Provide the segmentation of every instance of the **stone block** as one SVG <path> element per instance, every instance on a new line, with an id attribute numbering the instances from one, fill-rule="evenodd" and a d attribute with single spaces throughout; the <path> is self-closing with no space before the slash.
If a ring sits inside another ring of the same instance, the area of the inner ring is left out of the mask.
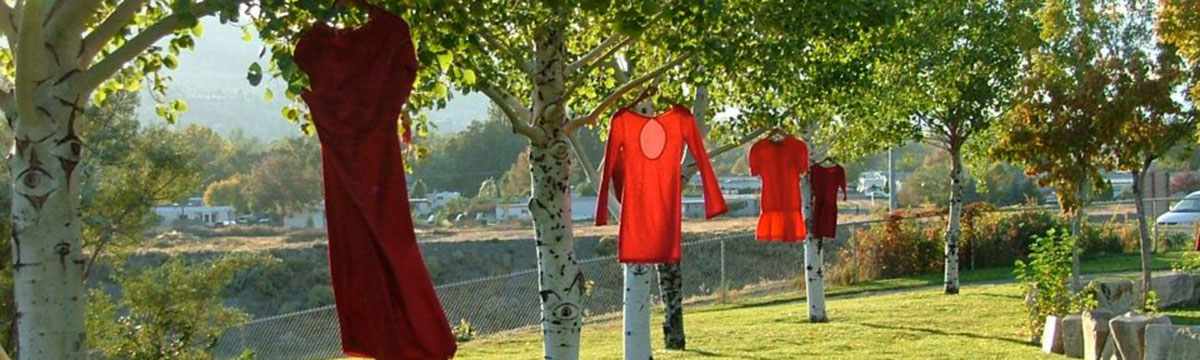
<path id="1" fill-rule="evenodd" d="M 1062 328 L 1063 350 L 1065 355 L 1072 358 L 1084 358 L 1084 346 L 1082 323 L 1082 315 L 1076 314 L 1063 317 L 1062 324 Z"/>
<path id="2" fill-rule="evenodd" d="M 1097 293 L 1098 308 L 1107 310 L 1115 314 L 1122 314 L 1132 310 L 1137 296 L 1133 281 L 1124 279 L 1101 279 L 1095 281 Z"/>
<path id="3" fill-rule="evenodd" d="M 1145 340 L 1145 331 L 1147 326 L 1151 324 L 1170 324 L 1170 320 L 1166 316 L 1158 315 L 1150 315 L 1132 312 L 1113 318 L 1109 323 L 1112 336 L 1119 358 L 1124 359 L 1143 359 Z"/>
<path id="4" fill-rule="evenodd" d="M 1200 326 L 1194 326 L 1177 329 L 1166 360 L 1191 360 L 1200 359 Z"/>
<path id="5" fill-rule="evenodd" d="M 1100 360 L 1106 344 L 1110 342 L 1109 321 L 1115 316 L 1111 311 L 1103 309 L 1088 311 L 1083 313 L 1081 326 L 1083 335 L 1084 347 L 1084 359 L 1089 360 Z"/>
<path id="6" fill-rule="evenodd" d="M 1174 340 L 1175 333 L 1179 326 L 1162 324 L 1151 324 L 1146 327 L 1145 334 L 1145 341 L 1144 360 L 1166 360 Z"/>
<path id="7" fill-rule="evenodd" d="M 1196 282 L 1191 275 L 1182 273 L 1169 273 L 1167 274 L 1154 275 L 1151 279 L 1151 288 L 1156 294 L 1158 298 L 1157 307 L 1160 309 L 1169 309 L 1193 304 Z M 1140 298 L 1142 286 L 1142 282 L 1140 279 L 1134 282 L 1133 288 L 1136 294 L 1135 298 L 1139 300 L 1136 304 L 1140 304 Z"/>
<path id="8" fill-rule="evenodd" d="M 1062 318 L 1052 315 L 1051 316 L 1047 316 L 1042 335 L 1041 342 L 1042 351 L 1048 353 L 1063 354 Z"/>

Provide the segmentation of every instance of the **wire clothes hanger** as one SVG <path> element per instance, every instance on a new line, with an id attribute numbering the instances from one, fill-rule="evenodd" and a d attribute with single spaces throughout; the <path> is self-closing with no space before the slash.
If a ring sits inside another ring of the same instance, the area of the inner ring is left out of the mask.
<path id="1" fill-rule="evenodd" d="M 648 85 L 643 90 L 635 99 L 622 108 L 628 109 L 632 109 L 646 101 L 652 97 L 659 94 L 659 88 L 658 83 L 661 78 L 657 77 L 650 80 Z M 659 96 L 660 100 L 666 101 L 673 105 L 678 103 L 664 96 Z"/>

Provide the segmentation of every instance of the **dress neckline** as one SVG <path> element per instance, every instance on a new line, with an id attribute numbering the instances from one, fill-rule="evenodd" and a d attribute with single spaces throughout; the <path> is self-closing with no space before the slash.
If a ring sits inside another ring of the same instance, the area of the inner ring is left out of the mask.
<path id="1" fill-rule="evenodd" d="M 654 116 L 642 114 L 634 111 L 630 108 L 622 109 L 625 111 L 637 117 L 648 120 L 658 120 L 665 117 L 670 114 L 676 111 L 681 105 L 675 104 L 671 108 L 664 111 Z"/>

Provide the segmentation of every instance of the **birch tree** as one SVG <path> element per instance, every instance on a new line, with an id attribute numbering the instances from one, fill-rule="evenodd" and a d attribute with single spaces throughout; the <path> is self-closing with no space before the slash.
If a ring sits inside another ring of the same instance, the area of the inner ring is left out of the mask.
<path id="1" fill-rule="evenodd" d="M 0 48 L 0 104 L 15 142 L 9 156 L 9 171 L 13 178 L 12 229 L 14 281 L 19 354 L 21 359 L 74 359 L 83 357 L 85 297 L 82 278 L 86 259 L 81 242 L 80 196 L 81 192 L 79 167 L 85 146 L 78 132 L 81 113 L 89 104 L 119 90 L 137 90 L 146 83 L 155 95 L 164 95 L 167 78 L 158 71 L 176 66 L 175 54 L 191 47 L 202 30 L 196 25 L 199 17 L 220 14 L 226 20 L 236 15 L 236 1 L 82 0 L 78 1 L 21 1 L 0 3 L 0 32 L 7 42 Z M 170 119 L 187 106 L 181 101 L 162 101 L 157 112 Z"/>
<path id="2" fill-rule="evenodd" d="M 950 186 L 947 227 L 945 233 L 945 252 L 944 291 L 947 295 L 959 292 L 959 242 L 961 235 L 960 220 L 963 203 L 964 172 L 963 153 L 964 145 L 979 133 L 986 130 L 1007 107 L 1015 82 L 1020 56 L 1030 42 L 1023 37 L 1031 33 L 1031 23 L 1026 15 L 1030 1 L 956 0 L 930 3 L 917 7 L 915 19 L 925 26 L 904 26 L 897 34 L 913 46 L 896 52 L 890 62 L 894 67 L 882 67 L 884 76 L 899 76 L 884 82 L 896 85 L 898 95 L 906 98 L 910 113 L 909 118 L 922 133 L 923 140 L 948 152 L 951 163 L 948 179 Z"/>

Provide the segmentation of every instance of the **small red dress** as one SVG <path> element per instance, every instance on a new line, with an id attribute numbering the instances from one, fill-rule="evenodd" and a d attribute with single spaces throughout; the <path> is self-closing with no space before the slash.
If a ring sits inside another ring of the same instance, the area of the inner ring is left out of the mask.
<path id="1" fill-rule="evenodd" d="M 790 242 L 803 241 L 807 233 L 803 217 L 800 184 L 800 176 L 808 172 L 808 146 L 801 140 L 789 136 L 778 142 L 767 139 L 760 140 L 752 146 L 747 157 L 751 174 L 761 177 L 762 188 L 759 218 L 755 237 L 760 241 L 775 241 Z"/>
<path id="2" fill-rule="evenodd" d="M 676 104 L 672 109 L 658 116 L 650 117 L 638 114 L 627 109 L 616 112 L 611 122 L 596 210 L 595 225 L 606 225 L 609 217 L 608 207 L 609 187 L 612 182 L 621 202 L 618 256 L 621 263 L 677 263 L 681 257 L 682 182 L 681 177 L 681 164 L 685 144 L 698 166 L 704 193 L 706 218 L 711 218 L 726 212 L 728 208 L 721 193 L 695 120 L 689 110 Z"/>
<path id="3" fill-rule="evenodd" d="M 417 69 L 417 61 L 407 25 L 401 18 L 373 7 L 368 22 L 358 29 L 336 30 L 319 23 L 301 36 L 294 53 L 297 65 L 309 76 L 311 89 L 301 94 L 311 112 L 321 143 L 331 275 L 343 349 L 347 355 L 385 360 L 404 359 L 448 359 L 456 353 L 456 342 L 424 265 L 412 225 L 397 125 L 398 116 L 411 91 Z"/>
<path id="4" fill-rule="evenodd" d="M 838 211 L 837 200 L 839 188 L 842 193 L 842 200 L 846 200 L 846 185 L 844 169 L 838 164 L 831 167 L 823 167 L 818 164 L 811 167 L 810 180 L 813 193 L 814 207 L 813 219 L 814 223 L 813 236 L 828 238 L 836 237 L 836 231 Z"/>

